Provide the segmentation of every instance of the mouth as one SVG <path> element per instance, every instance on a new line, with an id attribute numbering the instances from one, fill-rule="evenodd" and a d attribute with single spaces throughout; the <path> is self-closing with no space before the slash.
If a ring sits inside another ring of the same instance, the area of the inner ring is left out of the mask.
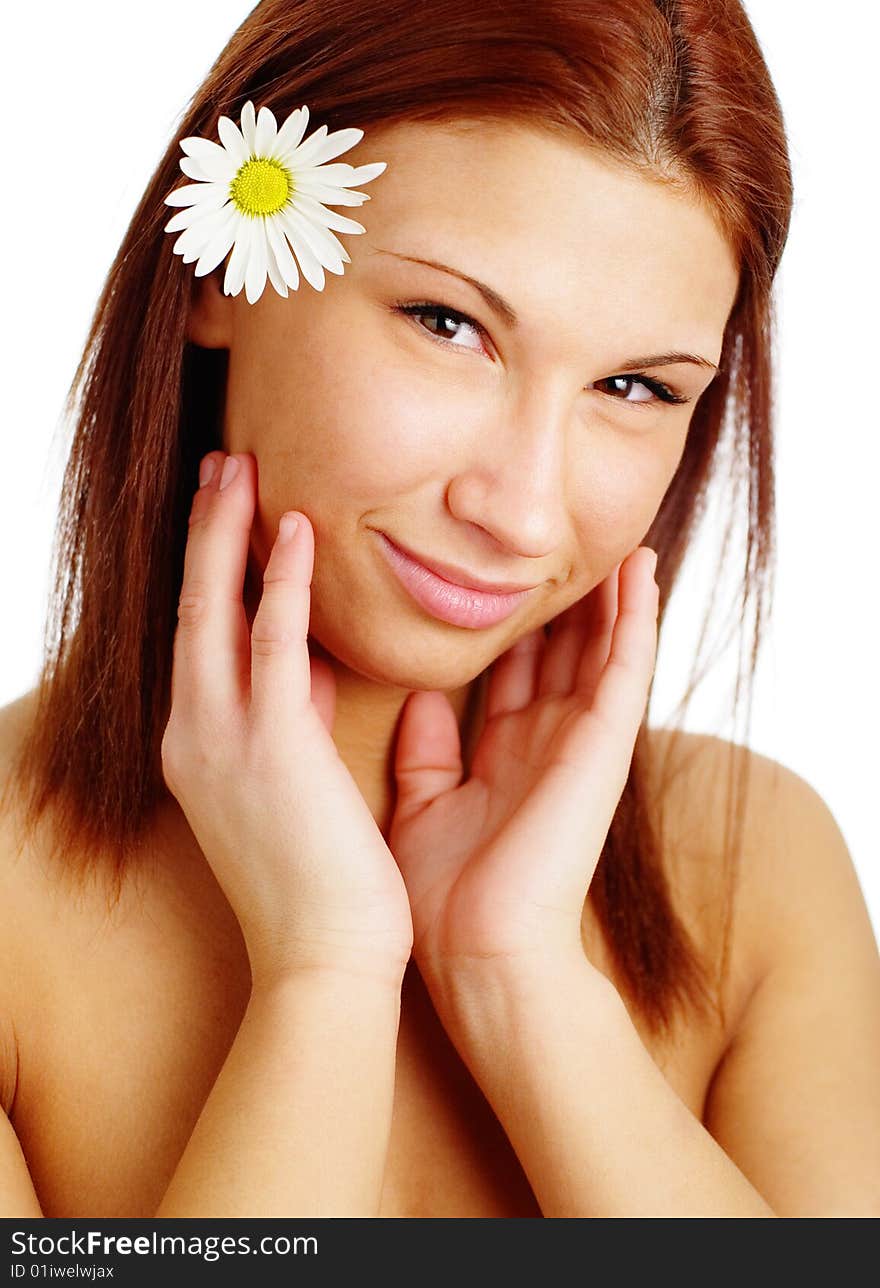
<path id="1" fill-rule="evenodd" d="M 375 530 L 378 536 L 380 548 L 388 564 L 410 596 L 430 615 L 447 623 L 472 629 L 477 629 L 493 625 L 509 617 L 537 586 L 509 589 L 477 582 L 468 575 L 466 584 L 450 579 L 453 575 L 466 576 L 434 561 L 431 567 L 393 541 L 382 532 Z"/>

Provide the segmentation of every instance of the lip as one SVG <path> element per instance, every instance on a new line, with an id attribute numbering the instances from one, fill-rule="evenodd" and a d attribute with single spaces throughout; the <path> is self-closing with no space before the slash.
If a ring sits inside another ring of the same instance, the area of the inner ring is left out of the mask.
<path id="1" fill-rule="evenodd" d="M 430 567 L 393 541 L 382 532 L 376 530 L 385 559 L 410 595 L 431 615 L 451 624 L 475 629 L 492 625 L 505 619 L 535 590 L 535 586 L 511 590 L 505 590 L 453 581 L 449 577 L 463 575 L 452 571 L 450 566 L 433 561 Z M 449 573 L 445 577 L 440 569 Z"/>

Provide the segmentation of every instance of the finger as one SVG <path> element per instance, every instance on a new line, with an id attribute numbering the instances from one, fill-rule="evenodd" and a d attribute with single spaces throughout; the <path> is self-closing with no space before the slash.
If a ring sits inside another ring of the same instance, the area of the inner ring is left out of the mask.
<path id="1" fill-rule="evenodd" d="M 312 655 L 310 659 L 311 677 L 311 700 L 328 732 L 332 734 L 335 721 L 336 693 L 335 676 L 331 665 L 325 658 Z"/>
<path id="2" fill-rule="evenodd" d="M 394 762 L 397 792 L 395 808 L 396 825 L 409 820 L 434 800 L 460 784 L 463 772 L 461 745 L 457 717 L 445 693 L 434 691 L 417 691 L 409 696 L 404 706 L 396 742 Z"/>
<path id="3" fill-rule="evenodd" d="M 486 721 L 500 714 L 521 709 L 533 700 L 537 672 L 545 641 L 543 626 L 522 637 L 494 662 L 491 669 L 486 700 Z"/>
<path id="4" fill-rule="evenodd" d="M 247 455 L 228 456 L 217 451 L 205 458 L 215 463 L 214 476 L 196 492 L 190 516 L 174 644 L 172 683 L 172 706 L 217 709 L 225 709 L 243 699 L 242 677 L 247 656 L 248 624 L 242 595 L 255 499 L 255 461 Z M 224 466 L 230 459 L 240 463 L 237 474 L 224 488 L 220 487 Z"/>
<path id="5" fill-rule="evenodd" d="M 311 599 L 311 582 L 314 564 L 314 531 L 308 518 L 301 511 L 289 511 L 280 518 L 279 529 L 264 571 L 262 595 L 251 628 L 251 709 L 257 719 L 277 720 L 280 711 L 284 720 L 297 711 L 304 711 L 311 701 L 311 663 L 307 644 Z"/>
<path id="6" fill-rule="evenodd" d="M 621 561 L 598 588 L 595 616 L 589 631 L 583 640 L 581 652 L 575 666 L 572 689 L 577 689 L 590 704 L 610 653 L 613 633 L 618 614 Z"/>
<path id="7" fill-rule="evenodd" d="M 606 657 L 616 611 L 616 593 L 617 567 L 610 575 L 553 620 L 541 667 L 537 690 L 538 697 L 570 694 L 575 686 L 579 664 L 587 647 L 598 653 L 600 641 L 604 641 L 603 665 Z"/>
<path id="8" fill-rule="evenodd" d="M 653 576 L 652 553 L 647 548 L 639 547 L 622 564 L 619 585 L 619 606 L 608 658 L 593 695 L 591 709 L 606 727 L 621 730 L 625 736 L 634 738 L 644 715 L 648 692 L 656 660 L 659 590 Z"/>

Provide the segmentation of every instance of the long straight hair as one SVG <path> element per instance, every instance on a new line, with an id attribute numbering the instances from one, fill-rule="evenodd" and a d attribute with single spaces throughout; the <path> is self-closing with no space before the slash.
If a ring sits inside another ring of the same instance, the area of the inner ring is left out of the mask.
<path id="1" fill-rule="evenodd" d="M 741 265 L 738 292 L 726 326 L 719 372 L 694 409 L 683 455 L 645 541 L 659 552 L 660 622 L 716 477 L 726 502 L 728 530 L 743 516 L 748 532 L 739 570 L 741 651 L 753 609 L 748 701 L 767 611 L 774 539 L 771 380 L 772 283 L 787 235 L 792 202 L 790 167 L 780 107 L 754 32 L 737 0 L 388 0 L 380 14 L 365 0 L 262 0 L 235 32 L 193 97 L 143 195 L 108 274 L 66 402 L 74 433 L 63 480 L 36 708 L 6 787 L 17 789 L 27 833 L 51 805 L 54 855 L 67 875 L 110 874 L 118 898 L 124 874 L 143 853 L 148 825 L 167 794 L 159 750 L 170 708 L 170 677 L 189 511 L 201 455 L 220 446 L 228 355 L 187 342 L 193 270 L 173 254 L 164 196 L 179 183 L 179 138 L 215 135 L 220 114 L 238 118 L 245 101 L 270 105 L 279 121 L 303 102 L 328 129 L 469 117 L 538 125 L 598 148 L 650 178 L 682 185 L 715 216 Z M 622 980 L 626 1001 L 653 1031 L 668 1027 L 678 1007 L 717 1008 L 721 1016 L 746 774 L 731 799 L 722 861 L 729 906 L 720 954 L 710 970 L 673 903 L 650 783 L 649 745 L 643 720 L 626 784 L 589 891 Z"/>

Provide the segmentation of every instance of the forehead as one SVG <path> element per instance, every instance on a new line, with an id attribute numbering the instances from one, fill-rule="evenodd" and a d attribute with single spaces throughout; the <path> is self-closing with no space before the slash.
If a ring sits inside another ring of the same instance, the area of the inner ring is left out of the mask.
<path id="1" fill-rule="evenodd" d="M 375 253 L 380 248 L 449 263 L 497 288 L 523 315 L 523 325 L 546 326 L 550 318 L 589 321 L 584 308 L 601 309 L 602 326 L 647 312 L 664 328 L 687 326 L 692 340 L 713 335 L 724 324 L 735 293 L 738 269 L 731 249 L 709 211 L 683 189 L 640 174 L 574 138 L 514 123 L 465 121 L 450 123 L 406 123 L 366 132 L 355 161 L 386 160 L 388 169 L 370 188 L 371 202 L 361 211 L 367 234 L 357 240 L 364 260 L 387 268 L 399 262 Z"/>

